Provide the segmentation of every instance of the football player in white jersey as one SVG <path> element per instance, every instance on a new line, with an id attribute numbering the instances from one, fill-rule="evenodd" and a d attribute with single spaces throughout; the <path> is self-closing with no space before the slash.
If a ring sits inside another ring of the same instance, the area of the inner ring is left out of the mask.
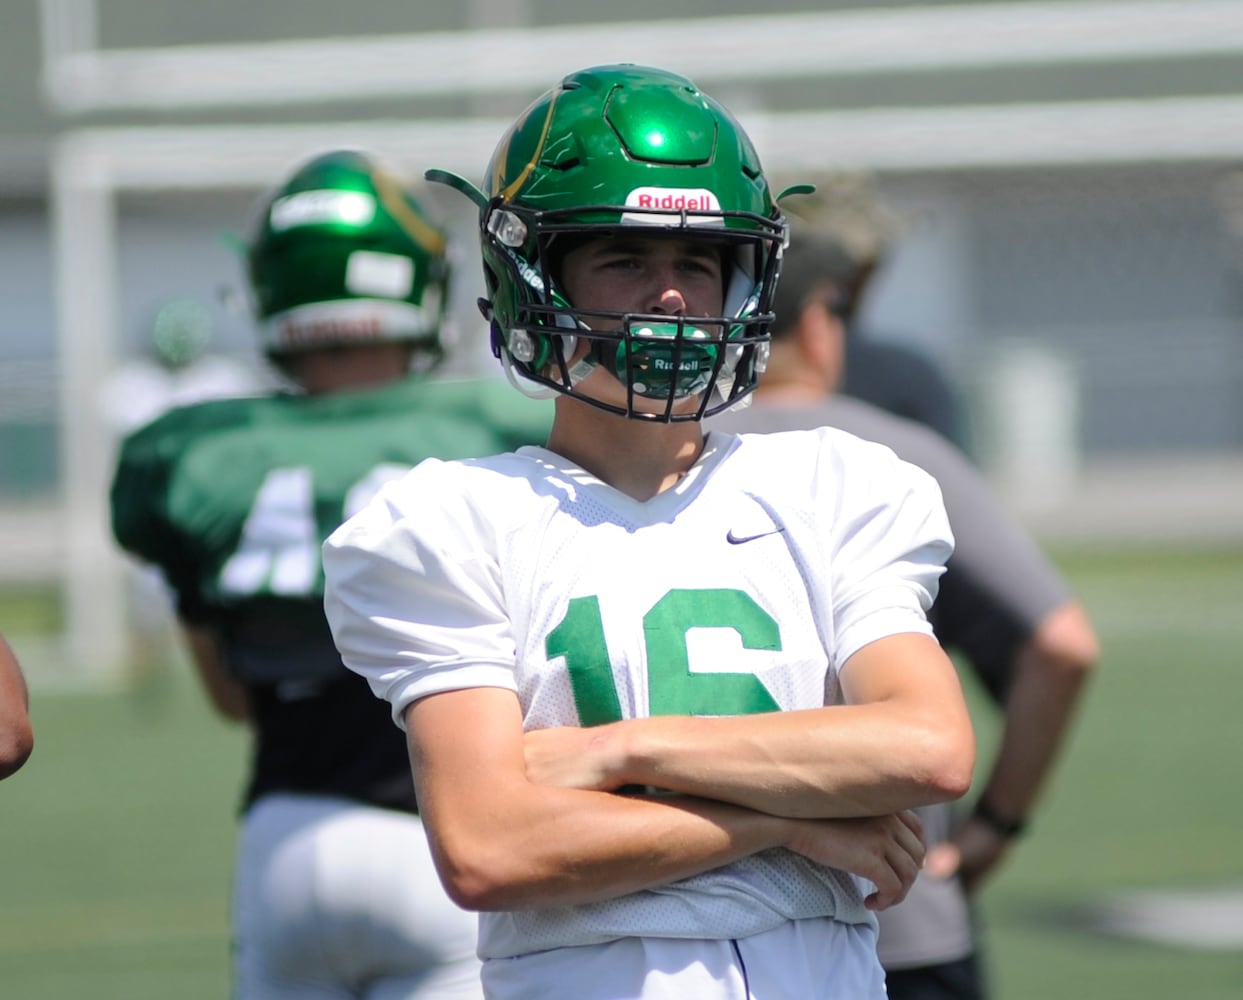
<path id="1" fill-rule="evenodd" d="M 454 900 L 482 912 L 479 948 L 490 998 L 884 998 L 886 988 L 875 950 L 875 912 L 903 898 L 924 858 L 915 805 L 958 798 L 969 786 L 975 745 L 959 685 L 925 618 L 953 543 L 935 481 L 883 448 L 833 430 L 741 437 L 703 431 L 701 418 L 746 400 L 762 370 L 786 227 L 750 141 L 730 113 L 681 76 L 629 64 L 578 71 L 531 105 L 499 143 L 481 192 L 460 177 L 429 171 L 477 201 L 494 350 L 517 387 L 557 394 L 549 443 L 481 460 L 422 463 L 334 533 L 325 545 L 326 609 L 342 659 L 391 704 L 395 721 L 406 729 L 421 807 L 439 873 Z"/>

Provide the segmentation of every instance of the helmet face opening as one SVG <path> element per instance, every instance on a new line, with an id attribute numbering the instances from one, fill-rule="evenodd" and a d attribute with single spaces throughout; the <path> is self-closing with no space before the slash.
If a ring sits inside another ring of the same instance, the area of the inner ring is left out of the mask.
<path id="1" fill-rule="evenodd" d="M 449 275 L 446 238 L 403 183 L 364 153 L 340 149 L 309 160 L 262 202 L 248 251 L 248 273 L 263 350 L 275 360 L 307 351 L 380 342 L 406 342 L 419 354 L 438 359 L 441 354 L 440 331 L 445 312 Z"/>
<path id="2" fill-rule="evenodd" d="M 497 145 L 485 183 L 480 229 L 494 352 L 523 380 L 635 419 L 692 420 L 723 410 L 750 394 L 766 361 L 772 297 L 786 240 L 786 224 L 771 195 L 750 139 L 727 111 L 684 78 L 658 69 L 624 65 L 593 68 L 571 75 L 529 107 Z M 724 265 L 724 305 L 719 314 L 697 316 L 589 311 L 574 305 L 561 282 L 560 264 L 569 248 L 600 238 L 635 235 L 668 237 L 720 246 Z M 596 366 L 607 368 L 625 388 L 625 405 L 608 401 L 578 386 Z"/>

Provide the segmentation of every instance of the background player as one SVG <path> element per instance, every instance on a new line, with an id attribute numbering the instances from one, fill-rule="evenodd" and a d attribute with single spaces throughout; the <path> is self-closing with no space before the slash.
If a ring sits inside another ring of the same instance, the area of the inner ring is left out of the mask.
<path id="1" fill-rule="evenodd" d="M 102 404 L 103 414 L 117 442 L 169 410 L 205 400 L 257 394 L 271 389 L 272 382 L 255 365 L 211 351 L 215 322 L 206 304 L 182 297 L 163 303 L 154 315 L 145 352 L 118 368 L 106 382 Z M 153 682 L 165 677 L 178 647 L 172 608 L 173 599 L 159 569 L 148 564 L 130 562 L 126 566 L 127 660 L 129 681 L 134 690 L 145 697 L 165 690 Z"/>
<path id="2" fill-rule="evenodd" d="M 121 546 L 162 569 L 177 596 L 177 614 L 207 692 L 221 714 L 250 722 L 256 743 L 245 797 L 234 896 L 238 998 L 439 998 L 480 996 L 474 918 L 448 901 L 436 878 L 419 818 L 403 740 L 365 684 L 342 666 L 323 616 L 320 547 L 327 534 L 385 483 L 427 456 L 464 457 L 544 439 L 551 415 L 544 406 L 516 397 L 507 387 L 409 377 L 439 361 L 447 275 L 445 238 L 405 187 L 366 154 L 334 150 L 300 166 L 261 206 L 247 260 L 263 351 L 301 391 L 206 403 L 173 411 L 125 441 L 112 490 L 114 529 Z"/>
<path id="3" fill-rule="evenodd" d="M 924 852 L 906 807 L 958 796 L 971 780 L 972 737 L 956 676 L 924 619 L 951 543 L 933 480 L 880 448 L 834 432 L 751 439 L 704 433 L 699 419 L 749 393 L 767 341 L 767 309 L 786 232 L 751 143 L 729 113 L 682 76 L 618 65 L 576 72 L 532 105 L 499 143 L 483 193 L 453 178 L 481 206 L 481 236 L 495 349 L 516 380 L 556 391 L 556 415 L 548 446 L 466 463 L 425 462 L 334 533 L 325 548 L 326 610 L 347 665 L 364 674 L 406 727 L 437 866 L 455 898 L 484 911 L 480 947 L 490 997 L 881 997 L 885 987 L 875 952 L 873 912 L 903 897 Z M 630 785 L 662 791 L 617 796 Z"/>
<path id="4" fill-rule="evenodd" d="M 880 953 L 893 1000 L 969 1000 L 987 995 L 968 902 L 1005 857 L 1015 837 L 1022 833 L 1058 757 L 1099 649 L 1089 620 L 1060 574 L 1002 506 L 980 473 L 942 435 L 853 398 L 833 394 L 842 368 L 843 330 L 837 306 L 856 263 L 834 240 L 795 229 L 776 298 L 771 355 L 752 408 L 720 415 L 711 426 L 735 432 L 776 432 L 830 425 L 891 447 L 902 458 L 930 472 L 940 483 L 956 544 L 929 617 L 942 644 L 962 658 L 1005 712 L 997 754 L 985 770 L 975 809 L 956 823 L 950 805 L 933 805 L 919 810 L 929 847 L 927 863 L 904 903 L 880 914 Z"/>
<path id="5" fill-rule="evenodd" d="M 834 174 L 809 198 L 798 202 L 798 216 L 812 222 L 816 231 L 832 237 L 817 243 L 818 252 L 825 255 L 825 265 L 835 276 L 834 310 L 842 343 L 839 374 L 834 388 L 837 394 L 862 399 L 886 411 L 931 427 L 966 453 L 971 453 L 969 424 L 959 388 L 934 356 L 887 330 L 879 330 L 867 321 L 865 306 L 877 279 L 882 273 L 906 223 L 883 203 L 871 174 L 853 172 Z"/>

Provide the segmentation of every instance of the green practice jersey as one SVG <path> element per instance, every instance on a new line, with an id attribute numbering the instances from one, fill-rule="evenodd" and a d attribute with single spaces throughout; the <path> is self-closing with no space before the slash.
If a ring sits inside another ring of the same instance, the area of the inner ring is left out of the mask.
<path id="1" fill-rule="evenodd" d="M 159 566 L 177 594 L 179 618 L 215 633 L 231 673 L 245 683 L 255 742 L 246 806 L 271 793 L 330 795 L 406 811 L 417 808 L 404 739 L 389 718 L 389 706 L 343 666 L 324 616 L 321 541 L 381 487 L 427 457 L 473 457 L 507 451 L 525 443 L 545 441 L 551 422 L 552 404 L 532 401 L 504 383 L 411 380 L 369 391 L 315 397 L 284 395 L 207 402 L 172 411 L 124 441 L 112 489 L 113 528 L 118 542 L 136 557 Z"/>
<path id="2" fill-rule="evenodd" d="M 373 390 L 320 396 L 277 395 L 207 402 L 173 411 L 125 440 L 112 488 L 113 530 L 120 545 L 140 559 L 159 566 L 177 595 L 179 615 L 187 621 L 215 624 L 238 643 L 230 665 L 245 679 L 265 680 L 288 673 L 278 652 L 310 630 L 323 636 L 321 543 L 339 524 L 363 506 L 382 487 L 427 457 L 460 458 L 487 455 L 546 440 L 552 405 L 528 399 L 502 382 L 410 380 Z M 339 669 L 335 651 L 328 648 L 325 667 Z"/>

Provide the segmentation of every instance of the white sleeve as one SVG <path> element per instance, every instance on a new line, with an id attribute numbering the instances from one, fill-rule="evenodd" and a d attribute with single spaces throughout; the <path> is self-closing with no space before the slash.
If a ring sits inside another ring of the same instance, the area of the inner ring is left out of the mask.
<path id="1" fill-rule="evenodd" d="M 834 617 L 837 624 L 836 658 L 838 667 L 863 646 L 890 635 L 907 632 L 934 634 L 925 616 L 937 594 L 940 577 L 953 550 L 953 538 L 937 482 L 924 471 L 897 458 L 889 448 L 850 437 L 842 442 L 837 514 L 833 528 L 832 568 Z"/>
<path id="2" fill-rule="evenodd" d="M 390 702 L 395 722 L 402 726 L 404 709 L 412 702 L 431 693 L 473 687 L 514 688 L 515 646 L 501 594 L 500 577 L 487 519 L 472 509 L 460 482 L 461 466 L 430 459 L 384 489 L 361 511 L 338 528 L 324 544 L 325 612 L 344 665 L 367 679 L 374 693 Z"/>

